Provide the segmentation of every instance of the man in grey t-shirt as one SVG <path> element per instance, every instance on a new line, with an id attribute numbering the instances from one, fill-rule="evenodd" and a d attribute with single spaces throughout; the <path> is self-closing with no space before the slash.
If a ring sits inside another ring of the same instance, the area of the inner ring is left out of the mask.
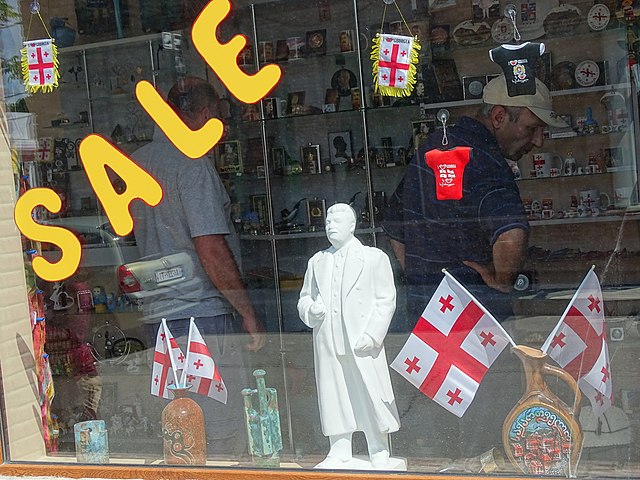
<path id="1" fill-rule="evenodd" d="M 156 129 L 152 142 L 134 153 L 134 160 L 157 180 L 163 189 L 163 200 L 154 208 L 135 201 L 132 207 L 135 235 L 142 259 L 157 258 L 177 253 L 186 254 L 193 265 L 193 279 L 163 290 L 144 301 L 144 322 L 149 325 L 149 345 L 153 345 L 161 318 L 166 318 L 170 330 L 184 351 L 189 327 L 189 318 L 193 317 L 208 346 L 228 389 L 228 405 L 198 395 L 196 399 L 202 406 L 207 424 L 208 453 L 237 454 L 244 448 L 245 437 L 240 390 L 247 386 L 242 349 L 236 330 L 235 312 L 252 340 L 244 348 L 256 352 L 265 344 L 264 328 L 255 313 L 242 280 L 239 267 L 239 245 L 229 214 L 230 201 L 218 174 L 206 157 L 192 160 L 179 151 L 160 129 Z M 184 77 L 170 89 L 167 101 L 186 125 L 193 130 L 198 130 L 218 113 L 218 98 L 212 86 L 204 80 L 196 77 Z"/>

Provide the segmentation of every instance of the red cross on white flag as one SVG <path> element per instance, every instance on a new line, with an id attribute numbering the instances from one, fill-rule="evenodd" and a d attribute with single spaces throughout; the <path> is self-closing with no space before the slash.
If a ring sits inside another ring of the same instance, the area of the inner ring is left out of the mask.
<path id="1" fill-rule="evenodd" d="M 23 62 L 26 63 L 25 70 L 25 78 L 28 87 L 32 87 L 36 89 L 46 87 L 47 89 L 52 88 L 57 85 L 58 78 L 56 52 L 52 39 L 40 39 L 31 41 L 24 42 L 25 47 L 23 51 Z"/>
<path id="2" fill-rule="evenodd" d="M 553 359 L 576 380 L 583 394 L 590 400 L 594 415 L 599 416 L 606 411 L 613 402 L 611 373 L 606 334 L 603 299 L 599 281 L 592 267 L 578 288 L 557 325 L 540 349 Z"/>
<path id="3" fill-rule="evenodd" d="M 204 395 L 226 404 L 227 402 L 227 391 L 224 383 L 206 344 L 195 323 L 193 317 L 191 317 L 187 350 L 187 357 L 185 361 L 185 366 L 180 383 L 184 385 L 186 379 L 192 386 L 191 391 Z"/>
<path id="4" fill-rule="evenodd" d="M 380 42 L 378 64 L 378 84 L 381 86 L 395 87 L 401 89 L 406 88 L 408 81 L 411 58 L 411 53 L 414 41 L 413 37 L 383 34 Z"/>
<path id="5" fill-rule="evenodd" d="M 153 364 L 151 382 L 151 394 L 157 396 L 168 399 L 172 397 L 169 394 L 168 386 L 177 383 L 177 378 L 184 365 L 184 356 L 177 344 L 175 339 L 167 327 L 166 320 L 163 318 L 158 330 L 154 352 Z"/>
<path id="6" fill-rule="evenodd" d="M 474 397 L 480 383 L 490 366 L 509 343 L 514 344 L 512 340 L 492 315 L 459 283 L 445 270 L 445 276 L 422 314 L 408 340 L 390 366 L 421 391 L 445 408 L 460 417 L 464 414 Z"/>

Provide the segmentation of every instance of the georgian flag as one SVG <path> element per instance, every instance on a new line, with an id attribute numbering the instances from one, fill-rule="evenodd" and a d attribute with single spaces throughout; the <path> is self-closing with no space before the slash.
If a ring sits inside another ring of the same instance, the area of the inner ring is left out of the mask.
<path id="1" fill-rule="evenodd" d="M 379 50 L 377 78 L 378 85 L 382 87 L 392 87 L 400 89 L 406 88 L 410 77 L 410 69 L 414 37 L 384 34 L 381 34 Z"/>
<path id="2" fill-rule="evenodd" d="M 51 88 L 56 85 L 58 80 L 57 63 L 57 53 L 54 47 L 52 39 L 41 39 L 24 42 L 26 63 L 25 78 L 28 78 L 27 86 L 30 87 L 40 88 L 44 87 Z"/>
<path id="3" fill-rule="evenodd" d="M 483 377 L 498 356 L 509 343 L 516 345 L 494 317 L 453 277 L 445 271 L 445 276 L 423 312 L 408 340 L 390 366 L 426 395 L 457 416 L 462 417 L 472 401 Z"/>
<path id="4" fill-rule="evenodd" d="M 151 394 L 157 396 L 168 399 L 170 398 L 169 392 L 167 387 L 176 384 L 179 372 L 183 369 L 184 363 L 184 356 L 175 339 L 167 327 L 166 320 L 163 318 L 158 330 L 154 352 L 153 364 L 151 382 Z"/>
<path id="5" fill-rule="evenodd" d="M 611 372 L 607 341 L 602 293 L 599 281 L 592 267 L 578 288 L 558 323 L 541 348 L 577 381 L 581 391 L 590 400 L 595 417 L 602 415 L 613 403 Z"/>
<path id="6" fill-rule="evenodd" d="M 190 325 L 187 350 L 187 357 L 185 361 L 185 366 L 181 380 L 181 385 L 191 384 L 193 392 L 204 395 L 226 404 L 227 402 L 227 391 L 224 383 L 206 344 L 196 325 L 193 316 L 190 321 Z"/>

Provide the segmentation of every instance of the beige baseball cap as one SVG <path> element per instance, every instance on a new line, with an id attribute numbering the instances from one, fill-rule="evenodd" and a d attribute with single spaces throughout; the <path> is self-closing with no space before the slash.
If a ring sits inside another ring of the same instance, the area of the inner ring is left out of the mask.
<path id="1" fill-rule="evenodd" d="M 533 95 L 527 95 L 509 96 L 505 78 L 503 74 L 491 80 L 484 88 L 483 93 L 483 101 L 488 104 L 515 107 L 526 107 L 542 121 L 551 126 L 559 128 L 563 128 L 569 127 L 565 121 L 560 118 L 552 108 L 552 102 L 550 92 L 544 83 L 536 78 L 536 93 Z"/>

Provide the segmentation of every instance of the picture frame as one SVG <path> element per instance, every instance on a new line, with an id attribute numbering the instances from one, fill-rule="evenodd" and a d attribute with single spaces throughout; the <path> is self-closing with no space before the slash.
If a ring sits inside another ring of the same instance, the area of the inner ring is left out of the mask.
<path id="1" fill-rule="evenodd" d="M 284 147 L 273 147 L 271 150 L 271 161 L 272 173 L 276 175 L 282 175 L 286 158 L 285 151 Z"/>
<path id="2" fill-rule="evenodd" d="M 326 203 L 325 199 L 319 199 L 315 198 L 307 200 L 307 208 L 308 226 L 310 230 L 317 230 L 324 229 L 325 225 L 326 213 Z"/>
<path id="3" fill-rule="evenodd" d="M 315 30 L 306 32 L 306 56 L 321 56 L 326 55 L 326 29 L 319 29 Z"/>
<path id="4" fill-rule="evenodd" d="M 287 115 L 297 115 L 303 113 L 304 109 L 305 101 L 305 91 L 296 91 L 294 92 L 290 92 L 287 97 L 287 109 L 286 111 Z"/>
<path id="5" fill-rule="evenodd" d="M 484 87 L 486 86 L 487 80 L 487 75 L 480 75 L 478 76 L 466 76 L 462 78 L 463 86 L 463 95 L 465 100 L 476 99 L 481 99 L 483 94 Z"/>
<path id="6" fill-rule="evenodd" d="M 413 147 L 416 149 L 425 141 L 429 135 L 435 131 L 435 118 L 426 118 L 421 120 L 412 121 L 413 143 Z"/>
<path id="7" fill-rule="evenodd" d="M 613 147 L 604 147 L 603 151 L 605 163 L 606 168 L 610 171 L 615 171 L 618 167 L 622 167 L 625 165 L 622 147 L 618 146 Z"/>
<path id="8" fill-rule="evenodd" d="M 330 162 L 332 165 L 341 164 L 349 161 L 353 154 L 351 135 L 351 131 L 341 131 L 337 132 L 328 133 L 328 142 L 330 154 Z"/>
<path id="9" fill-rule="evenodd" d="M 455 60 L 451 58 L 444 58 L 440 59 L 434 59 L 432 62 L 432 66 L 438 89 L 442 101 L 450 101 L 461 100 L 463 97 L 463 91 L 462 86 L 456 65 Z"/>
<path id="10" fill-rule="evenodd" d="M 353 52 L 355 49 L 354 35 L 354 31 L 349 29 L 350 30 L 344 30 L 340 31 L 339 36 L 339 40 L 340 52 L 344 53 Z"/>
<path id="11" fill-rule="evenodd" d="M 266 194 L 259 194 L 255 195 L 250 195 L 250 204 L 251 210 L 257 214 L 258 220 L 260 225 L 264 225 L 268 224 L 268 211 L 267 198 Z"/>
<path id="12" fill-rule="evenodd" d="M 473 20 L 478 21 L 487 21 L 490 23 L 501 17 L 500 4 L 499 0 L 492 0 L 488 1 L 472 0 L 472 4 Z"/>
<path id="13" fill-rule="evenodd" d="M 215 146 L 215 154 L 216 168 L 220 174 L 242 173 L 243 169 L 241 147 L 240 142 L 236 140 L 220 142 Z"/>
<path id="14" fill-rule="evenodd" d="M 552 63 L 552 56 L 551 52 L 544 52 L 536 61 L 534 69 L 536 77 L 545 84 L 547 88 L 551 89 L 551 85 Z"/>
<path id="15" fill-rule="evenodd" d="M 331 88 L 325 90 L 325 96 L 323 108 L 323 112 L 327 113 L 339 111 L 340 101 L 341 97 L 338 90 Z"/>
<path id="16" fill-rule="evenodd" d="M 289 47 L 286 39 L 280 39 L 276 41 L 275 62 L 281 62 L 288 61 L 289 57 Z"/>
<path id="17" fill-rule="evenodd" d="M 396 166 L 394 149 L 393 145 L 393 141 L 391 137 L 382 137 L 380 140 L 382 155 L 384 159 L 384 167 L 391 167 Z"/>
<path id="18" fill-rule="evenodd" d="M 455 7 L 457 4 L 457 0 L 429 0 L 429 11 L 431 12 L 443 10 Z"/>
<path id="19" fill-rule="evenodd" d="M 301 158 L 302 170 L 304 174 L 318 174 L 322 172 L 321 168 L 320 149 L 319 145 L 310 144 L 305 146 L 301 147 Z"/>
<path id="20" fill-rule="evenodd" d="M 281 99 L 277 97 L 271 97 L 264 99 L 264 111 L 265 119 L 270 119 L 279 118 L 282 116 L 281 107 Z"/>

